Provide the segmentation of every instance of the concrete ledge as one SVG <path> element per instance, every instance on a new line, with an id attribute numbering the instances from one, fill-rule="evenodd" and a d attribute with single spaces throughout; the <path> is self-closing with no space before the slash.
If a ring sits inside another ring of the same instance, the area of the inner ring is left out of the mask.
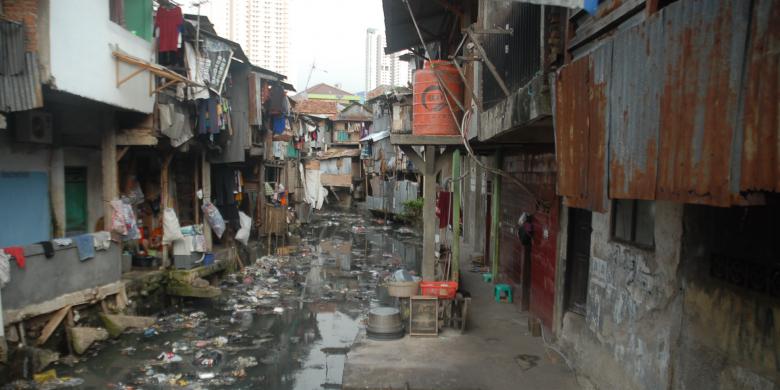
<path id="1" fill-rule="evenodd" d="M 74 306 L 84 304 L 95 303 L 107 297 L 118 293 L 124 289 L 124 283 L 120 281 L 98 287 L 86 289 L 62 295 L 54 299 L 36 304 L 26 306 L 20 309 L 15 309 L 5 310 L 3 314 L 5 326 L 21 321 L 25 319 L 49 313 L 70 305 Z"/>

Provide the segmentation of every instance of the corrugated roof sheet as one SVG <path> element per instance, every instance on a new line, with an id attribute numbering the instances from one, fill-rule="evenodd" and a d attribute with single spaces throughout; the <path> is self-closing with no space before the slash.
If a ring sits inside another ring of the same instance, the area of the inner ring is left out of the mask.
<path id="1" fill-rule="evenodd" d="M 24 24 L 0 19 L 0 111 L 5 112 L 23 111 L 43 106 L 43 100 L 36 54 L 25 52 L 24 41 Z"/>
<path id="2" fill-rule="evenodd" d="M 608 182 L 609 198 L 673 200 L 680 202 L 727 206 L 739 202 L 740 192 L 759 190 L 780 191 L 778 155 L 778 46 L 780 42 L 776 28 L 770 28 L 770 21 L 777 17 L 779 5 L 771 0 L 757 0 L 751 10 L 749 2 L 722 2 L 699 0 L 687 0 L 670 4 L 641 24 L 621 32 L 592 52 L 561 69 L 556 80 L 556 135 L 559 169 L 559 191 L 569 205 L 603 211 L 605 204 L 604 187 L 598 184 Z M 743 79 L 744 64 L 748 64 L 746 83 Z M 602 154 L 610 164 L 602 167 Z M 745 109 L 744 122 L 739 113 Z"/>
<path id="3" fill-rule="evenodd" d="M 741 146 L 742 154 L 741 169 L 735 170 L 741 175 L 734 177 L 733 183 L 739 185 L 738 189 L 747 190 L 762 190 L 780 192 L 780 30 L 778 23 L 780 19 L 780 2 L 765 0 L 755 3 L 753 10 L 746 74 L 744 121 L 744 140 Z"/>

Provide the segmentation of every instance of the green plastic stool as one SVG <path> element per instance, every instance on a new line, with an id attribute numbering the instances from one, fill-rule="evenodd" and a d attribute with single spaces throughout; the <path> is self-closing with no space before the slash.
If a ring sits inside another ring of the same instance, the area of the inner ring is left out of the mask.
<path id="1" fill-rule="evenodd" d="M 491 282 L 492 282 L 492 273 L 482 273 L 483 281 L 488 283 Z"/>
<path id="2" fill-rule="evenodd" d="M 506 284 L 496 284 L 494 287 L 495 301 L 497 302 L 501 302 L 501 299 L 502 293 L 506 293 L 507 298 L 507 302 L 512 303 L 512 290 L 510 285 Z"/>

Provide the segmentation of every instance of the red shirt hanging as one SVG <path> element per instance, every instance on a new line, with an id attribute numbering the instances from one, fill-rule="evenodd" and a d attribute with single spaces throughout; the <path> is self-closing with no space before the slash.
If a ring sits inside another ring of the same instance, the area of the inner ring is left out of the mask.
<path id="1" fill-rule="evenodd" d="M 178 50 L 179 33 L 184 22 L 181 8 L 177 6 L 176 7 L 168 8 L 162 6 L 158 8 L 155 19 L 155 27 L 159 29 L 158 44 L 158 52 L 165 52 Z"/>

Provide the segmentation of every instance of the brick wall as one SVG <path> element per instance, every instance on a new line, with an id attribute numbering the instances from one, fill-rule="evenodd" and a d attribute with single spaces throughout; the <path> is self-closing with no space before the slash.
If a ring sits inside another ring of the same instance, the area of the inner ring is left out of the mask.
<path id="1" fill-rule="evenodd" d="M 39 0 L 2 0 L 2 12 L 5 17 L 11 20 L 24 23 L 26 36 L 26 50 L 32 52 L 36 52 L 38 43 L 37 36 L 37 24 Z"/>

